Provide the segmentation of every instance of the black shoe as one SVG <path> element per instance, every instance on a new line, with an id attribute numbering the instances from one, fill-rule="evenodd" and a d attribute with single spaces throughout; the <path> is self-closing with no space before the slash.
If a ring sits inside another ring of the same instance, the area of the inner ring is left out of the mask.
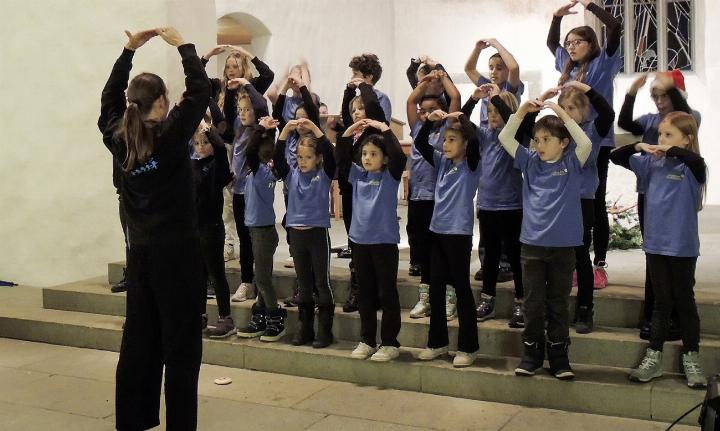
<path id="1" fill-rule="evenodd" d="M 481 268 L 475 273 L 474 278 L 474 280 L 477 281 L 482 281 L 483 279 L 483 269 Z"/>
<path id="2" fill-rule="evenodd" d="M 666 338 L 666 341 L 677 341 L 682 339 L 682 331 L 677 321 L 671 317 Z"/>
<path id="3" fill-rule="evenodd" d="M 347 259 L 351 259 L 352 257 L 351 249 L 349 248 L 343 248 L 337 252 L 337 256 L 338 258 Z"/>
<path id="4" fill-rule="evenodd" d="M 356 274 L 354 270 L 351 270 L 350 288 L 349 289 L 348 299 L 343 306 L 343 313 L 349 313 L 358 311 L 358 301 L 359 287 Z"/>
<path id="5" fill-rule="evenodd" d="M 514 370 L 516 375 L 521 376 L 533 376 L 537 370 L 542 368 L 545 356 L 545 348 L 541 343 L 535 342 L 531 343 L 523 342 L 524 346 L 524 354 L 519 365 Z"/>
<path id="6" fill-rule="evenodd" d="M 276 309 L 268 311 L 266 315 L 266 330 L 260 337 L 261 341 L 271 342 L 278 341 L 285 333 L 285 320 L 287 317 L 287 311 L 282 308 L 276 308 Z"/>
<path id="7" fill-rule="evenodd" d="M 593 309 L 586 306 L 579 306 L 576 311 L 576 332 L 579 334 L 584 334 L 591 333 L 594 328 L 594 321 L 593 317 L 594 313 Z"/>
<path id="8" fill-rule="evenodd" d="M 501 265 L 499 268 L 497 278 L 497 282 L 499 283 L 508 282 L 513 280 L 513 273 L 510 267 L 508 266 Z"/>
<path id="9" fill-rule="evenodd" d="M 318 320 L 318 330 L 315 339 L 312 344 L 312 348 L 323 348 L 328 346 L 333 343 L 333 336 L 332 331 L 334 312 L 334 304 L 319 307 Z"/>
<path id="10" fill-rule="evenodd" d="M 550 373 L 557 378 L 561 380 L 572 380 L 575 376 L 570 365 L 568 355 L 569 342 L 560 342 L 556 343 L 546 342 L 548 359 L 550 367 Z"/>
<path id="11" fill-rule="evenodd" d="M 646 320 L 643 320 L 640 327 L 639 337 L 644 340 L 648 340 L 650 339 L 651 329 L 651 322 Z"/>
<path id="12" fill-rule="evenodd" d="M 123 279 L 119 282 L 111 287 L 111 289 L 110 289 L 112 293 L 119 293 L 127 291 L 127 282 L 124 276 Z"/>
<path id="13" fill-rule="evenodd" d="M 299 297 L 298 285 L 297 278 L 294 282 L 293 291 L 293 295 L 289 298 L 284 301 L 285 308 L 286 307 L 292 308 L 297 307 L 300 302 Z"/>
<path id="14" fill-rule="evenodd" d="M 315 337 L 314 332 L 314 304 L 307 304 L 299 303 L 298 306 L 299 321 L 300 323 L 290 344 L 297 346 L 304 345 L 313 342 Z"/>
<path id="15" fill-rule="evenodd" d="M 516 300 L 513 304 L 512 310 L 511 317 L 507 325 L 511 328 L 524 328 L 525 326 L 524 319 L 524 315 L 522 309 L 522 303 L 517 301 Z"/>
<path id="16" fill-rule="evenodd" d="M 411 276 L 415 277 L 417 276 L 421 276 L 421 269 L 420 265 L 415 264 L 411 264 L 408 271 L 408 275 Z"/>
<path id="17" fill-rule="evenodd" d="M 253 338 L 261 336 L 266 331 L 266 322 L 265 309 L 259 307 L 257 303 L 252 306 L 251 311 L 252 315 L 250 321 L 247 326 L 238 329 L 237 336 L 243 338 Z"/>

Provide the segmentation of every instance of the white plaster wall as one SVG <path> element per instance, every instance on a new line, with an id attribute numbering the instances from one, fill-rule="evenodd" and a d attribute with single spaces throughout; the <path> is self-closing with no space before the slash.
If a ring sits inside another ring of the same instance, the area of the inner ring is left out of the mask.
<path id="1" fill-rule="evenodd" d="M 123 238 L 117 214 L 117 198 L 111 180 L 111 160 L 96 126 L 101 90 L 115 61 L 127 39 L 123 31 L 167 25 L 175 25 L 188 40 L 208 47 L 215 37 L 215 9 L 212 0 L 173 1 L 169 0 L 127 0 L 120 2 L 88 0 L 4 0 L 0 4 L 2 51 L 0 66 L 0 116 L 2 122 L 0 168 L 2 179 L 0 185 L 0 278 L 32 285 L 50 285 L 98 275 L 106 271 L 108 262 L 124 259 Z M 150 71 L 160 74 L 169 84 L 172 98 L 179 96 L 183 85 L 180 61 L 177 51 L 158 38 L 151 41 L 136 54 L 133 72 Z"/>

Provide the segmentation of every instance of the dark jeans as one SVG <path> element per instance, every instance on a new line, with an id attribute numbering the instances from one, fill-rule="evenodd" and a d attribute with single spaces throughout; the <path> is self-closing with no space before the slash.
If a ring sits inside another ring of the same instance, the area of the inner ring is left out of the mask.
<path id="1" fill-rule="evenodd" d="M 219 316 L 224 317 L 231 315 L 230 304 L 230 293 L 225 271 L 224 259 L 223 254 L 225 239 L 225 231 L 223 223 L 209 225 L 199 225 L 201 255 L 204 263 L 203 279 L 206 286 L 209 279 L 215 290 L 218 307 Z M 206 301 L 203 301 L 203 314 L 206 310 Z"/>
<path id="2" fill-rule="evenodd" d="M 119 216 L 123 233 L 125 240 L 125 244 L 126 266 L 127 266 L 129 258 L 129 251 L 127 241 L 127 216 L 125 212 L 121 195 L 118 195 L 119 207 Z"/>
<path id="3" fill-rule="evenodd" d="M 597 266 L 600 262 L 605 262 L 609 243 L 609 224 L 606 203 L 606 196 L 608 169 L 610 154 L 613 148 L 607 147 L 601 147 L 598 156 L 597 161 L 599 184 L 595 194 L 594 207 L 595 211 L 594 216 L 593 234 L 594 254 L 594 262 Z"/>
<path id="4" fill-rule="evenodd" d="M 352 251 L 359 287 L 358 307 L 361 320 L 361 338 L 364 343 L 376 347 L 377 317 L 377 303 L 378 297 L 382 310 L 381 333 L 381 345 L 400 347 L 397 337 L 400 330 L 401 324 L 400 304 L 397 288 L 397 277 L 399 254 L 397 244 L 360 244 L 356 243 Z"/>
<path id="5" fill-rule="evenodd" d="M 594 223 L 594 199 L 581 199 L 581 203 L 583 222 L 583 245 L 575 247 L 575 253 L 576 259 L 575 268 L 577 275 L 578 292 L 577 295 L 577 306 L 585 306 L 591 309 L 593 308 L 594 280 L 592 261 L 590 257 L 590 247 L 592 239 L 592 231 Z"/>
<path id="6" fill-rule="evenodd" d="M 276 292 L 272 283 L 273 261 L 274 254 L 278 245 L 279 239 L 277 231 L 274 225 L 262 227 L 250 227 L 249 230 L 252 241 L 253 254 L 255 259 L 255 280 L 258 291 L 258 298 L 257 303 L 260 308 L 266 308 L 272 310 L 278 307 Z"/>
<path id="7" fill-rule="evenodd" d="M 241 273 L 241 282 L 246 283 L 252 283 L 254 279 L 254 259 L 252 249 L 252 244 L 248 228 L 245 224 L 244 216 L 245 210 L 245 200 L 243 194 L 233 194 L 233 210 L 240 247 L 239 246 L 240 256 L 239 260 Z"/>
<path id="8" fill-rule="evenodd" d="M 545 333 L 547 327 L 547 337 L 550 342 L 556 343 L 569 341 L 569 314 L 568 307 L 572 281 L 572 272 L 575 266 L 575 252 L 574 247 L 542 247 L 523 244 L 521 254 L 522 273 L 526 293 L 523 305 L 525 318 L 525 327 L 522 337 L 523 341 L 530 343 L 536 342 L 545 343 Z"/>
<path id="9" fill-rule="evenodd" d="M 457 235 L 433 234 L 431 261 L 430 303 L 431 309 L 428 348 L 439 348 L 449 345 L 448 329 L 446 315 L 446 282 L 454 286 L 457 299 L 457 310 L 459 323 L 458 350 L 467 353 L 472 353 L 479 350 L 477 325 L 475 309 L 475 303 L 470 286 L 470 260 L 472 249 L 472 235 Z"/>
<path id="10" fill-rule="evenodd" d="M 659 255 L 646 253 L 647 265 L 649 269 L 655 297 L 650 343 L 652 349 L 662 351 L 669 327 L 670 316 L 673 305 L 678 311 L 678 318 L 682 334 L 683 352 L 698 351 L 700 335 L 700 323 L 694 296 L 695 273 L 697 257 L 679 257 Z"/>
<path id="11" fill-rule="evenodd" d="M 313 304 L 313 282 L 317 290 L 319 306 L 334 306 L 333 294 L 329 283 L 329 264 L 330 240 L 327 228 L 317 228 L 301 229 L 289 228 L 290 247 L 297 277 L 299 294 L 301 302 L 305 304 Z"/>
<path id="12" fill-rule="evenodd" d="M 478 210 L 481 233 L 484 242 L 483 275 L 483 283 L 482 292 L 491 296 L 496 296 L 496 286 L 503 242 L 505 245 L 505 250 L 514 275 L 513 279 L 515 287 L 515 298 L 521 300 L 524 296 L 520 258 L 520 237 L 522 222 L 522 209 L 516 210 L 504 210 L 498 211 Z"/>
<path id="13" fill-rule="evenodd" d="M 429 230 L 433 213 L 434 201 L 430 200 L 426 201 L 420 200 L 408 200 L 407 220 L 406 231 L 407 231 L 411 257 L 410 260 L 412 264 L 420 265 L 421 271 L 421 283 L 430 284 L 431 278 L 431 261 L 430 263 L 432 234 Z"/>
<path id="14" fill-rule="evenodd" d="M 128 279 L 133 282 L 128 284 L 125 323 L 116 374 L 116 426 L 118 430 L 143 430 L 159 425 L 160 393 L 164 367 L 165 387 L 166 427 L 170 430 L 195 430 L 197 423 L 198 395 L 198 377 L 202 353 L 202 329 L 201 310 L 206 288 L 202 281 L 202 263 L 197 239 L 178 238 L 148 245 L 130 245 Z"/>

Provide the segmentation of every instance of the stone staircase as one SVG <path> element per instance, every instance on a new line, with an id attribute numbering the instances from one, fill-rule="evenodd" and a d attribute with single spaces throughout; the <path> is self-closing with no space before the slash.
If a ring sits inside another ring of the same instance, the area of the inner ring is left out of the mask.
<path id="1" fill-rule="evenodd" d="M 595 293 L 596 329 L 592 334 L 578 335 L 571 328 L 570 358 L 577 376 L 573 382 L 562 382 L 543 372 L 533 378 L 515 377 L 513 371 L 521 353 L 520 330 L 508 328 L 507 323 L 513 298 L 512 283 L 499 284 L 496 309 L 499 318 L 479 324 L 480 357 L 471 368 L 453 369 L 448 358 L 424 363 L 413 358 L 426 343 L 429 319 L 411 319 L 408 312 L 417 299 L 417 279 L 400 275 L 397 281 L 403 313 L 399 340 L 402 346 L 400 359 L 390 363 L 378 363 L 350 359 L 349 354 L 359 340 L 360 320 L 357 313 L 345 314 L 337 307 L 333 334 L 339 341 L 328 348 L 293 347 L 285 341 L 269 343 L 232 337 L 227 340 L 204 340 L 203 362 L 212 364 L 451 396 L 555 409 L 670 422 L 703 399 L 704 391 L 688 389 L 680 372 L 680 342 L 668 343 L 665 348 L 665 377 L 648 384 L 638 384 L 627 381 L 628 368 L 634 366 L 647 347 L 635 328 L 642 309 L 642 291 L 636 288 L 613 286 Z M 117 282 L 122 275 L 123 263 L 109 264 L 108 276 L 42 289 L 42 307 L 32 312 L 8 308 L 0 310 L 0 336 L 57 344 L 115 351 L 119 349 L 125 310 L 125 294 L 111 294 L 108 283 Z M 703 335 L 700 349 L 707 374 L 720 372 L 720 315 L 716 308 L 720 298 L 710 294 L 697 295 Z M 295 272 L 276 263 L 274 282 L 280 298 L 290 296 Z M 333 267 L 330 273 L 337 303 L 342 304 L 346 298 L 349 282 L 348 271 Z M 231 304 L 235 324 L 243 324 L 249 317 L 252 301 Z M 297 308 L 288 308 L 287 338 L 295 331 L 297 320 Z M 238 264 L 228 263 L 227 275 L 231 286 L 239 284 Z M 457 337 L 457 320 L 449 323 L 451 351 Z M 208 300 L 208 310 L 211 324 L 218 313 L 214 300 Z M 697 410 L 682 422 L 697 424 Z M 472 282 L 475 296 L 479 296 L 479 283 Z"/>

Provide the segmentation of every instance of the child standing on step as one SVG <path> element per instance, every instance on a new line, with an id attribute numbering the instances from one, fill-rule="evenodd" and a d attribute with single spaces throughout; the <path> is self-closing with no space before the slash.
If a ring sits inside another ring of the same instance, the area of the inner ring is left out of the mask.
<path id="1" fill-rule="evenodd" d="M 582 245 L 582 215 L 580 203 L 582 169 L 591 154 L 592 143 L 579 126 L 562 108 L 551 102 L 530 101 L 523 104 L 516 114 L 512 115 L 499 136 L 500 143 L 514 160 L 514 166 L 523 173 L 523 216 L 520 240 L 522 244 L 521 260 L 525 298 L 524 302 L 525 326 L 522 337 L 524 348 L 523 358 L 515 370 L 516 375 L 531 376 L 543 365 L 546 348 L 550 365 L 550 371 L 557 379 L 573 379 L 574 375 L 569 363 L 569 319 L 568 306 L 572 275 L 575 264 L 575 247 Z M 534 124 L 533 133 L 537 151 L 532 151 L 520 145 L 515 136 L 527 113 L 540 110 L 544 107 L 551 108 L 557 115 L 544 116 Z M 569 146 L 573 140 L 576 145 L 573 149 Z"/>
<path id="2" fill-rule="evenodd" d="M 474 126 L 462 112 L 447 114 L 441 111 L 435 111 L 430 114 L 418 133 L 415 145 L 426 161 L 434 167 L 437 173 L 435 192 L 435 202 L 430 229 L 433 234 L 432 244 L 430 298 L 431 313 L 427 348 L 417 356 L 422 360 L 433 360 L 447 353 L 449 345 L 447 320 L 445 310 L 446 282 L 455 287 L 459 323 L 458 350 L 453 361 L 453 367 L 466 367 L 471 365 L 477 357 L 479 350 L 474 298 L 471 290 L 469 278 L 473 225 L 473 198 L 478 185 L 480 155 Z M 428 140 L 433 123 L 444 119 L 450 121 L 444 133 L 443 152 L 432 147 Z"/>
<path id="3" fill-rule="evenodd" d="M 253 129 L 246 153 L 247 163 L 250 170 L 245 187 L 245 223 L 249 228 L 255 262 L 255 283 L 258 289 L 257 299 L 251 310 L 251 319 L 247 327 L 238 330 L 238 336 L 245 338 L 260 337 L 261 341 L 278 341 L 285 333 L 285 321 L 288 313 L 278 305 L 277 296 L 272 281 L 273 257 L 279 241 L 275 223 L 274 200 L 276 179 L 276 174 L 273 169 L 274 139 L 278 122 L 270 117 L 263 117 Z"/>
<path id="4" fill-rule="evenodd" d="M 336 152 L 339 166 L 345 167 L 343 172 L 351 186 L 353 195 L 353 218 L 350 229 L 350 238 L 353 242 L 352 254 L 359 285 L 359 309 L 361 320 L 361 341 L 351 354 L 352 358 L 386 362 L 399 356 L 399 343 L 397 339 L 401 323 L 399 298 L 397 288 L 399 225 L 397 217 L 398 189 L 406 161 L 402 148 L 387 124 L 381 121 L 365 119 L 355 123 L 338 139 Z M 359 143 L 362 167 L 353 162 L 353 133 L 360 127 L 364 128 L 363 137 Z M 377 308 L 378 298 L 382 310 L 381 347 L 376 350 Z"/>
<path id="5" fill-rule="evenodd" d="M 290 120 L 282 130 L 275 149 L 274 163 L 278 176 L 288 184 L 288 203 L 286 223 L 290 239 L 290 245 L 299 287 L 300 302 L 298 306 L 300 325 L 292 341 L 292 345 L 303 345 L 311 342 L 314 348 L 328 347 L 333 341 L 332 328 L 334 312 L 334 300 L 329 281 L 330 240 L 328 230 L 330 226 L 329 207 L 329 196 L 330 186 L 335 174 L 336 165 L 332 146 L 318 126 L 308 119 Z M 299 128 L 310 131 L 313 135 L 301 137 L 297 143 L 296 165 L 290 166 L 285 156 L 285 145 L 290 134 Z M 316 337 L 313 326 L 314 318 L 313 280 L 318 294 L 318 332 Z"/>
<path id="6" fill-rule="evenodd" d="M 696 264 L 699 255 L 698 212 L 702 207 L 706 188 L 707 168 L 699 150 L 697 122 L 692 115 L 682 112 L 673 112 L 666 115 L 659 125 L 659 145 L 639 143 L 623 147 L 610 154 L 613 162 L 633 171 L 645 188 L 645 227 L 643 244 L 655 299 L 651 330 L 650 345 L 639 365 L 628 375 L 631 380 L 645 382 L 662 375 L 662 352 L 668 329 L 671 310 L 673 306 L 677 308 L 683 343 L 682 363 L 688 386 L 692 388 L 702 388 L 706 386 L 705 376 L 701 367 L 699 355 L 700 323 L 693 292 Z"/>

